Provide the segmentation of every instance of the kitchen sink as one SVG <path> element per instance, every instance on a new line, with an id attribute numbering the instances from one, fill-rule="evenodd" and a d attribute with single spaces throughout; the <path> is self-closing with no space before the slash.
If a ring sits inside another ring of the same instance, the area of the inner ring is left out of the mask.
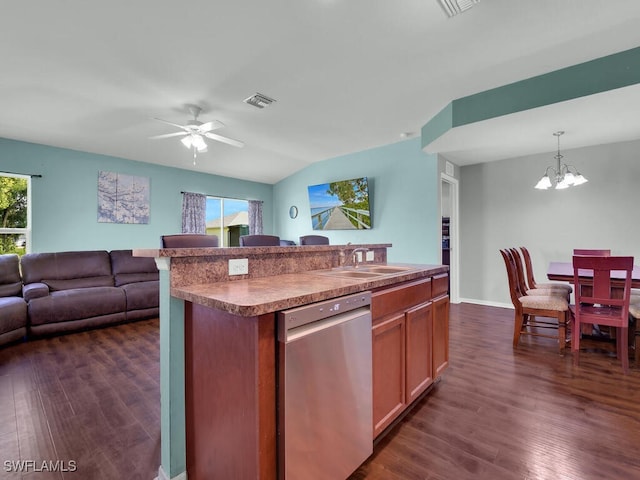
<path id="1" fill-rule="evenodd" d="M 362 266 L 358 268 L 360 270 L 364 272 L 369 272 L 383 274 L 387 274 L 398 273 L 406 271 L 412 269 L 409 267 L 400 267 L 384 265 L 378 265 L 374 266 Z"/>
<path id="2" fill-rule="evenodd" d="M 353 269 L 349 270 L 341 269 L 331 269 L 333 270 L 328 270 L 313 272 L 319 274 L 338 277 L 355 278 L 370 278 L 377 277 L 383 275 L 382 273 L 366 271 L 355 270 Z"/>
<path id="3" fill-rule="evenodd" d="M 351 278 L 359 278 L 363 279 L 368 278 L 373 278 L 402 272 L 411 270 L 411 267 L 403 267 L 384 265 L 363 265 L 358 267 L 338 267 L 328 270 L 323 270 L 312 272 L 318 274 L 338 277 Z"/>

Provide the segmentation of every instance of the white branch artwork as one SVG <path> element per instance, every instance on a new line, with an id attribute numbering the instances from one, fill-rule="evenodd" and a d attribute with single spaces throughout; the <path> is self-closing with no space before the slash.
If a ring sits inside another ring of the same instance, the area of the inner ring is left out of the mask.
<path id="1" fill-rule="evenodd" d="M 98 178 L 98 222 L 105 223 L 149 224 L 150 208 L 149 198 L 150 190 L 148 177 L 143 177 L 119 174 L 114 172 L 100 171 Z"/>

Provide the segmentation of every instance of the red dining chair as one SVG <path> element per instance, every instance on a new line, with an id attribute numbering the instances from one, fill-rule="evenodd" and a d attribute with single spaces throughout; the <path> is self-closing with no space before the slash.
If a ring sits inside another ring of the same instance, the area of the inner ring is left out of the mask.
<path id="1" fill-rule="evenodd" d="M 573 290 L 570 285 L 561 283 L 538 283 L 535 279 L 533 270 L 531 257 L 528 249 L 524 247 L 520 247 L 526 270 L 527 283 L 529 288 L 533 289 L 554 290 L 564 295 L 570 295 Z"/>
<path id="2" fill-rule="evenodd" d="M 610 256 L 611 254 L 611 250 L 607 249 L 574 249 L 573 251 L 573 255 L 588 256 Z"/>
<path id="3" fill-rule="evenodd" d="M 623 372 L 628 375 L 628 334 L 630 293 L 634 257 L 628 256 L 623 257 L 615 256 L 587 256 L 573 255 L 573 261 L 575 293 L 575 305 L 571 307 L 574 319 L 571 347 L 574 355 L 574 364 L 578 365 L 579 361 L 580 348 L 581 326 L 587 324 L 607 325 L 616 329 L 616 345 L 617 357 L 621 361 Z M 625 277 L 622 298 L 613 298 L 620 296 L 612 287 L 611 271 L 625 271 Z M 581 275 L 581 270 L 591 271 L 592 275 Z"/>
<path id="4" fill-rule="evenodd" d="M 522 291 L 517 276 L 516 264 L 512 254 L 508 249 L 500 250 L 506 267 L 510 294 L 515 311 L 514 323 L 513 348 L 517 347 L 521 334 L 558 339 L 560 353 L 564 353 L 567 336 L 567 326 L 569 318 L 569 307 L 566 297 L 559 295 L 528 295 Z M 557 330 L 557 335 L 543 333 L 547 329 Z M 542 320 L 537 317 L 550 318 L 555 320 Z"/>

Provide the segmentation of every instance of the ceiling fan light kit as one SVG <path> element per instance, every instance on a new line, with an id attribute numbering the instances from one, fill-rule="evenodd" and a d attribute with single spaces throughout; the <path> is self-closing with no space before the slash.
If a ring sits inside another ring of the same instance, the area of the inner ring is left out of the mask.
<path id="1" fill-rule="evenodd" d="M 198 105 L 189 105 L 188 107 L 194 118 L 182 125 L 158 118 L 153 119 L 173 126 L 182 130 L 182 131 L 159 135 L 151 137 L 153 139 L 158 139 L 182 136 L 181 143 L 188 149 L 193 151 L 194 164 L 195 166 L 197 154 L 205 152 L 208 150 L 205 138 L 207 138 L 234 146 L 240 148 L 244 146 L 244 142 L 211 132 L 225 126 L 221 121 L 214 120 L 204 123 L 198 120 L 198 118 L 202 110 Z"/>
<path id="2" fill-rule="evenodd" d="M 180 141 L 185 145 L 185 147 L 189 149 L 193 148 L 199 152 L 207 152 L 207 145 L 202 136 L 197 134 L 191 134 L 184 137 Z"/>

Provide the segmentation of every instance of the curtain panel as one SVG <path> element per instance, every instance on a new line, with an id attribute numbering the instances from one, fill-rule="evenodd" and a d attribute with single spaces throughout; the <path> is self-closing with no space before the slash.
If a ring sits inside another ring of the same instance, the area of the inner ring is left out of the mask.
<path id="1" fill-rule="evenodd" d="M 254 235 L 259 235 L 263 234 L 263 218 L 262 213 L 263 201 L 255 200 L 248 200 L 248 212 L 249 230 L 249 234 Z"/>
<path id="2" fill-rule="evenodd" d="M 206 195 L 197 193 L 183 192 L 182 213 L 182 233 L 202 234 L 206 234 Z"/>

